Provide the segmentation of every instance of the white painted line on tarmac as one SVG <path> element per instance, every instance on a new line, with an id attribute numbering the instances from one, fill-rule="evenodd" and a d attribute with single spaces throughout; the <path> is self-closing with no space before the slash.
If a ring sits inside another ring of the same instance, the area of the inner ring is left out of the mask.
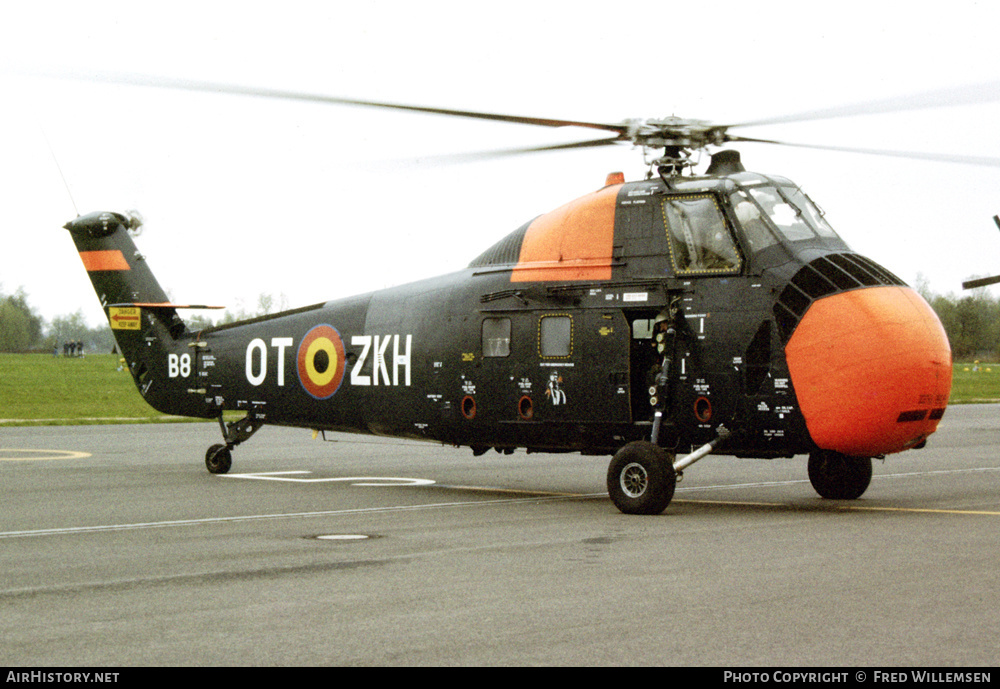
<path id="1" fill-rule="evenodd" d="M 0 448 L 0 461 L 31 461 L 54 460 L 77 459 L 91 457 L 92 453 L 73 451 L 38 449 L 6 448 Z"/>
<path id="2" fill-rule="evenodd" d="M 429 510 L 438 509 L 475 507 L 488 505 L 530 503 L 592 497 L 606 497 L 606 494 L 535 497 L 453 502 L 402 506 L 393 506 L 305 512 L 249 515 L 117 524 L 11 531 L 0 532 L 0 539 L 43 536 L 84 534 L 213 524 L 247 522 L 252 521 L 386 513 Z"/>
<path id="3" fill-rule="evenodd" d="M 296 475 L 300 476 L 312 472 L 303 470 L 294 470 L 291 471 L 257 472 L 251 473 L 221 474 L 219 478 L 238 479 L 249 479 L 301 483 L 348 482 L 355 486 L 379 487 L 396 486 L 413 486 L 434 485 L 435 481 L 428 479 L 393 477 L 339 477 L 317 478 L 294 478 L 290 475 Z"/>
<path id="4" fill-rule="evenodd" d="M 489 500 L 437 503 L 403 506 L 394 506 L 288 513 L 267 514 L 101 525 L 0 532 L 0 539 L 58 535 L 70 535 L 184 526 L 269 520 L 385 513 L 471 507 L 501 504 L 519 504 L 578 499 L 607 498 L 607 493 L 577 494 L 555 494 L 550 493 L 518 498 L 504 498 Z M 848 511 L 871 511 L 1000 516 L 998 511 L 908 507 L 885 507 L 850 504 L 831 504 L 833 508 Z M 800 480 L 686 487 L 677 491 L 712 490 L 777 486 L 809 482 Z M 929 475 L 1000 471 L 1000 467 L 939 470 L 883 475 L 872 478 L 902 478 Z M 674 502 L 731 505 L 753 505 L 767 507 L 795 507 L 784 503 L 712 500 L 678 499 Z M 233 475 L 232 477 L 261 477 L 265 475 L 300 474 L 310 472 L 296 471 L 292 472 L 263 472 L 256 474 Z M 353 477 L 348 480 L 395 480 L 390 478 Z M 425 479 L 394 479 L 396 480 L 429 482 L 409 485 L 427 485 L 435 483 Z"/>

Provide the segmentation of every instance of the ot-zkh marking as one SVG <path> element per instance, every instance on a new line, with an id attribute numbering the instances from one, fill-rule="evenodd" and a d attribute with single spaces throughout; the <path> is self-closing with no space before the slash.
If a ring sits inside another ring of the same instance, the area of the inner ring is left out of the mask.
<path id="1" fill-rule="evenodd" d="M 299 381 L 306 392 L 316 399 L 328 399 L 338 390 L 343 380 L 347 360 L 351 359 L 355 362 L 351 368 L 350 384 L 361 386 L 386 386 L 411 385 L 411 359 L 412 335 L 356 336 L 349 338 L 354 350 L 347 355 L 339 333 L 330 325 L 320 325 L 311 329 L 298 345 L 295 363 Z M 255 338 L 247 345 L 245 363 L 246 380 L 253 386 L 262 386 L 268 379 L 269 357 L 273 355 L 276 385 L 281 387 L 285 385 L 289 354 L 296 340 L 291 337 L 275 337 L 270 339 L 270 355 L 268 346 L 262 338 Z M 168 361 L 172 377 L 176 377 L 177 355 L 169 354 Z"/>
<path id="2" fill-rule="evenodd" d="M 946 408 L 951 378 L 950 350 L 942 327 L 925 301 L 890 272 L 846 246 L 807 196 L 787 179 L 749 173 L 726 151 L 704 175 L 684 176 L 663 164 L 657 177 L 631 184 L 617 181 L 521 226 L 458 272 L 388 289 L 198 331 L 190 330 L 136 251 L 129 230 L 137 225 L 130 216 L 95 212 L 67 223 L 139 389 L 150 404 L 164 413 L 219 419 L 225 443 L 209 448 L 205 461 L 212 472 L 228 471 L 232 450 L 265 424 L 425 439 L 474 450 L 613 454 L 608 480 L 610 496 L 623 512 L 659 513 L 670 500 L 677 474 L 708 453 L 764 458 L 809 454 L 808 476 L 825 497 L 856 498 L 869 486 L 871 458 L 922 446 L 936 428 Z M 247 414 L 238 422 L 224 423 L 222 413 L 234 409 Z"/>

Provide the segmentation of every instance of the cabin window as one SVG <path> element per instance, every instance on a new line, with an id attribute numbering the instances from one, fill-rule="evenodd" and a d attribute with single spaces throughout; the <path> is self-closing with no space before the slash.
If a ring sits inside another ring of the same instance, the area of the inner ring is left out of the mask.
<path id="1" fill-rule="evenodd" d="M 482 325 L 482 349 L 484 357 L 506 357 L 510 354 L 511 320 L 507 318 L 484 318 Z"/>
<path id="2" fill-rule="evenodd" d="M 689 274 L 735 272 L 741 268 L 741 258 L 717 201 L 713 195 L 666 197 L 662 206 L 672 264 L 676 272 Z"/>
<path id="3" fill-rule="evenodd" d="M 560 314 L 558 315 L 545 315 L 540 318 L 538 339 L 540 356 L 544 358 L 568 358 L 572 353 L 572 316 Z"/>
<path id="4" fill-rule="evenodd" d="M 648 340 L 652 339 L 654 326 L 656 321 L 652 318 L 648 319 L 637 319 L 632 322 L 632 339 L 644 339 Z"/>

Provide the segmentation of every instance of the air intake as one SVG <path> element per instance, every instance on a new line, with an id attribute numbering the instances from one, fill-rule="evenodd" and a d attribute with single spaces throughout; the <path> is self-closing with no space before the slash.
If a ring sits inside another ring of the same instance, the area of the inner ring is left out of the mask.
<path id="1" fill-rule="evenodd" d="M 782 342 L 787 342 L 799 321 L 813 301 L 832 294 L 867 287 L 886 285 L 905 286 L 905 282 L 873 261 L 859 254 L 840 253 L 826 255 L 816 259 L 804 266 L 796 273 L 782 292 L 773 310 Z"/>

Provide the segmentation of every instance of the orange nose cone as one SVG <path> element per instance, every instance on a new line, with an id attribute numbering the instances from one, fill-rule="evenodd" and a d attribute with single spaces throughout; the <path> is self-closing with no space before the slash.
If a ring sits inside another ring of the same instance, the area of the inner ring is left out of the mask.
<path id="1" fill-rule="evenodd" d="M 786 358 L 798 401 L 812 439 L 819 447 L 853 456 L 868 457 L 902 451 L 920 443 L 936 430 L 950 394 L 952 373 L 950 346 L 940 321 L 927 303 L 910 288 L 892 286 L 854 290 L 819 299 L 809 307 L 786 346 Z"/>

